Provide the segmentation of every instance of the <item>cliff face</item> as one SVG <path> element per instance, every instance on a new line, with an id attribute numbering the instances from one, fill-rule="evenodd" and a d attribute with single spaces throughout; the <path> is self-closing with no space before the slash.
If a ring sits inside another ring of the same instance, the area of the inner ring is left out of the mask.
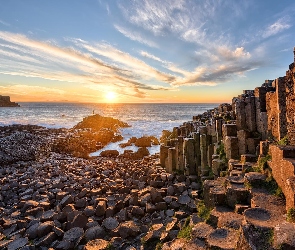
<path id="1" fill-rule="evenodd" d="M 8 96 L 4 96 L 0 95 L 0 107 L 19 107 L 19 104 L 10 101 L 10 97 Z"/>
<path id="2" fill-rule="evenodd" d="M 289 69 L 284 77 L 280 77 L 274 80 L 266 80 L 261 86 L 251 90 L 244 90 L 242 94 L 232 99 L 232 104 L 222 104 L 217 108 L 208 111 L 201 115 L 194 116 L 192 122 L 188 122 L 179 127 L 176 127 L 170 137 L 166 140 L 166 144 L 161 146 L 160 157 L 162 166 L 171 173 L 174 171 L 180 171 L 190 175 L 197 175 L 200 181 L 204 182 L 207 179 L 217 179 L 222 175 L 226 174 L 232 168 L 231 164 L 232 160 L 251 159 L 252 164 L 262 157 L 277 152 L 274 148 L 268 152 L 268 144 L 276 144 L 280 141 L 287 142 L 288 147 L 293 147 L 295 151 L 295 62 L 289 65 Z M 295 197 L 295 188 L 291 189 L 285 185 L 286 179 L 295 180 L 294 170 L 290 171 L 285 171 L 289 166 L 283 157 L 273 157 L 272 163 L 268 165 L 273 168 L 274 174 L 273 176 L 285 194 L 287 201 L 287 208 L 295 207 L 294 199 L 288 197 Z M 239 174 L 244 176 L 247 165 L 250 160 L 244 160 L 240 164 L 242 169 Z M 279 177 L 278 172 L 284 173 L 284 178 Z M 223 159 L 220 158 L 221 147 L 223 152 Z M 295 155 L 294 160 L 288 161 L 295 165 Z M 271 148 L 278 147 L 275 145 Z"/>

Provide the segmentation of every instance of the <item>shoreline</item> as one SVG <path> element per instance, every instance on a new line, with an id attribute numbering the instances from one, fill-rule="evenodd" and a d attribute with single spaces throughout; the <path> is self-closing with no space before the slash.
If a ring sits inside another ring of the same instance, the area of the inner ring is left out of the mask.
<path id="1" fill-rule="evenodd" d="M 32 125 L 17 125 L 0 127 L 0 137 L 2 149 L 11 156 L 12 150 L 18 150 L 18 157 L 28 157 L 23 160 L 17 159 L 10 163 L 3 164 L 3 154 L 0 169 L 1 194 L 0 199 L 0 248 L 16 249 L 22 247 L 37 248 L 41 247 L 57 249 L 86 249 L 89 244 L 104 244 L 111 245 L 117 249 L 125 249 L 131 246 L 138 250 L 148 242 L 153 242 L 153 237 L 148 235 L 153 234 L 152 225 L 162 225 L 161 230 L 166 232 L 166 240 L 172 240 L 177 236 L 178 228 L 177 223 L 197 211 L 196 207 L 189 195 L 193 192 L 196 196 L 199 187 L 194 178 L 181 175 L 168 174 L 160 165 L 158 155 L 151 155 L 136 160 L 118 157 L 96 157 L 85 159 L 54 152 L 44 146 L 50 144 L 67 133 L 67 129 L 49 129 Z M 14 145 L 9 153 L 7 145 Z M 172 228 L 165 230 L 166 226 L 174 224 Z M 25 147 L 18 143 L 25 140 Z"/>

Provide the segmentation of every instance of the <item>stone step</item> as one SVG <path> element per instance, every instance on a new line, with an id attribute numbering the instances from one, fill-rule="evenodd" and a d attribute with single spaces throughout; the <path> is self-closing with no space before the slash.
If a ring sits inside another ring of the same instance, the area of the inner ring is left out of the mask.
<path id="1" fill-rule="evenodd" d="M 230 176 L 242 176 L 243 174 L 243 172 L 238 170 L 233 170 L 230 172 Z"/>
<path id="2" fill-rule="evenodd" d="M 244 165 L 246 162 L 257 162 L 257 156 L 254 154 L 245 154 L 241 155 L 241 161 Z"/>
<path id="3" fill-rule="evenodd" d="M 243 214 L 246 209 L 250 208 L 250 205 L 238 204 L 236 204 L 235 207 L 234 211 L 236 212 L 234 213 Z"/>

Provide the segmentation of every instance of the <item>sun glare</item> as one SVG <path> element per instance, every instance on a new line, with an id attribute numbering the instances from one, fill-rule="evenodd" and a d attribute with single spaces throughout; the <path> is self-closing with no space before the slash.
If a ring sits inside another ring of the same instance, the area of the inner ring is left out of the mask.
<path id="1" fill-rule="evenodd" d="M 108 102 L 113 102 L 116 98 L 117 96 L 115 92 L 110 92 L 112 91 L 108 92 L 107 92 L 105 96 L 105 97 Z"/>

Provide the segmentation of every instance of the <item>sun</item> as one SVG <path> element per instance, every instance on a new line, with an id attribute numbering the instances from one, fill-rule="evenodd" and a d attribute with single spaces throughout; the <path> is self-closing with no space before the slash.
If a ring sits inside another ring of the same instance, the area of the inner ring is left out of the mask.
<path id="1" fill-rule="evenodd" d="M 110 91 L 106 93 L 105 98 L 108 102 L 112 102 L 115 101 L 116 97 L 117 99 L 117 94 L 114 92 Z"/>

